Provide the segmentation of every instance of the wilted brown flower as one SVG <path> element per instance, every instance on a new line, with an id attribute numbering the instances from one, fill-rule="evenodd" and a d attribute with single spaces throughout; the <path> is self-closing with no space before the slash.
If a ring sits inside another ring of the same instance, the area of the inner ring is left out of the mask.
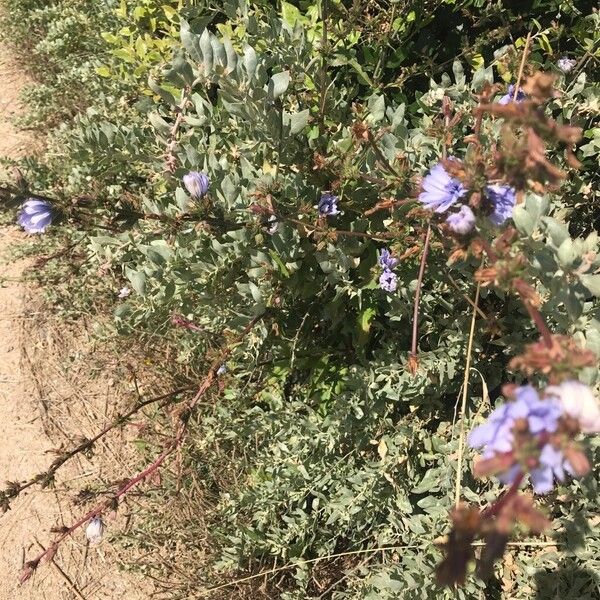
<path id="1" fill-rule="evenodd" d="M 415 355 L 411 353 L 408 360 L 407 364 L 407 368 L 410 373 L 414 376 L 416 373 L 418 369 L 419 363 L 418 357 Z"/>
<path id="2" fill-rule="evenodd" d="M 563 335 L 551 335 L 551 342 L 550 346 L 545 339 L 526 346 L 523 353 L 513 358 L 509 364 L 509 368 L 520 371 L 530 376 L 537 372 L 552 376 L 552 383 L 559 382 L 572 375 L 574 371 L 590 366 L 594 366 L 597 362 L 597 358 L 594 353 L 589 350 L 580 347 L 573 338 Z"/>

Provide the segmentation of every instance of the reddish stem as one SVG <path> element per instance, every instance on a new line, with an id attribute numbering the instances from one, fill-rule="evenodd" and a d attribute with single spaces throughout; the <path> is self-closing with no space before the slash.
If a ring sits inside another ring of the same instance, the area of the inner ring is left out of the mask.
<path id="1" fill-rule="evenodd" d="M 552 339 L 552 334 L 538 309 L 531 305 L 531 303 L 525 298 L 524 298 L 522 293 L 519 294 L 530 316 L 544 340 L 545 343 L 548 348 L 552 348 L 553 344 Z"/>
<path id="2" fill-rule="evenodd" d="M 198 403 L 201 398 L 215 381 L 217 370 L 228 357 L 233 350 L 263 317 L 265 315 L 259 315 L 251 319 L 242 332 L 220 352 L 218 357 L 212 363 L 205 378 L 200 385 L 195 395 L 178 413 L 180 419 L 175 436 L 166 444 L 162 453 L 148 466 L 136 476 L 129 480 L 111 497 L 98 505 L 61 533 L 42 553 L 32 560 L 26 563 L 20 578 L 22 584 L 31 577 L 41 561 L 45 558 L 52 559 L 61 543 L 91 519 L 102 514 L 108 509 L 115 505 L 116 501 L 127 493 L 134 487 L 146 479 L 160 468 L 164 462 L 174 451 L 178 449 L 184 439 L 187 428 L 187 418 L 190 412 Z"/>
<path id="3" fill-rule="evenodd" d="M 502 509 L 511 498 L 515 496 L 524 477 L 524 473 L 520 472 L 516 477 L 509 489 L 493 504 L 481 513 L 481 518 L 490 518 L 499 514 Z"/>
<path id="4" fill-rule="evenodd" d="M 95 517 L 99 516 L 115 503 L 116 500 L 123 496 L 132 488 L 144 480 L 161 466 L 165 460 L 178 446 L 184 434 L 185 429 L 182 425 L 177 435 L 167 445 L 165 449 L 156 460 L 140 473 L 125 484 L 111 497 L 95 507 L 83 516 L 66 530 L 48 546 L 48 548 L 35 558 L 27 563 L 20 579 L 20 584 L 28 580 L 39 563 L 46 557 L 52 558 L 55 554 L 60 544 L 75 531 Z"/>

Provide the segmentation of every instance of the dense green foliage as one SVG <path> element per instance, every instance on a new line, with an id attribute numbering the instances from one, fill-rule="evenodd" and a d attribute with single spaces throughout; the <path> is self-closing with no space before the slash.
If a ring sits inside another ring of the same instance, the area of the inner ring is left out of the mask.
<path id="1" fill-rule="evenodd" d="M 597 508 L 598 477 L 566 484 L 540 501 L 554 517 L 556 547 L 510 547 L 511 566 L 487 583 L 472 580 L 458 593 L 436 588 L 431 573 L 441 554 L 434 541 L 446 532 L 456 477 L 458 438 L 455 422 L 471 316 L 477 258 L 449 264 L 447 239 L 434 234 L 423 290 L 419 320 L 419 369 L 414 376 L 407 367 L 417 273 L 427 219 L 411 202 L 396 204 L 394 210 L 372 210 L 380 200 L 413 198 L 421 176 L 447 150 L 463 159 L 477 94 L 487 82 L 515 82 L 527 31 L 534 35 L 526 69 L 555 71 L 561 94 L 546 107 L 557 119 L 583 127 L 585 140 L 576 151 L 583 168 L 572 171 L 557 148 L 552 158 L 571 173 L 557 194 L 530 194 L 514 213 L 521 248 L 532 260 L 527 273 L 546 302 L 541 309 L 555 331 L 569 333 L 600 355 L 598 238 L 591 225 L 600 218 L 596 171 L 600 152 L 598 83 L 600 17 L 591 2 L 312 0 L 294 2 L 183 0 L 29 0 L 8 5 L 3 27 L 14 44 L 22 38 L 37 84 L 26 94 L 30 104 L 29 122 L 48 135 L 46 155 L 20 165 L 32 190 L 60 199 L 65 229 L 86 253 L 77 275 L 93 281 L 96 304 L 113 305 L 118 334 L 172 345 L 175 361 L 201 377 L 214 350 L 256 314 L 264 317 L 227 364 L 222 396 L 197 414 L 185 454 L 187 477 L 165 476 L 163 489 L 153 492 L 153 508 L 139 518 L 133 543 L 150 551 L 157 546 L 182 553 L 187 574 L 155 557 L 144 567 L 168 582 L 172 598 L 189 597 L 200 588 L 292 562 L 295 568 L 254 583 L 267 585 L 269 598 L 438 598 L 511 597 L 592 597 L 598 585 L 600 534 L 590 531 Z M 477 423 L 495 402 L 502 383 L 519 378 L 506 367 L 511 357 L 538 334 L 515 296 L 483 287 L 473 353 L 473 377 L 466 424 Z M 378 287 L 377 251 L 389 245 L 403 259 L 397 269 L 399 291 L 389 295 Z M 465 460 L 461 491 L 465 500 L 484 503 L 497 496 L 499 486 L 473 480 Z M 180 181 L 189 170 L 207 171 L 211 182 L 209 197 L 193 202 Z M 336 191 L 343 214 L 317 222 L 315 206 L 323 189 Z M 165 514 L 157 510 L 183 486 L 184 501 L 199 509 Z M 396 549 L 303 565 L 302 560 L 388 546 Z M 254 205 L 272 208 L 282 217 L 275 232 L 269 233 L 264 213 L 248 210 Z M 443 125 L 442 97 L 450 97 L 458 118 L 451 130 Z M 170 315 L 180 313 L 202 328 L 202 332 L 173 328 Z M 486 119 L 482 131 L 490 142 L 501 139 L 500 120 Z M 566 54 L 579 62 L 573 74 L 561 74 L 555 61 Z M 115 299 L 123 284 L 134 290 L 126 302 Z M 596 369 L 583 373 L 587 383 L 597 384 Z M 222 597 L 236 597 L 232 587 Z"/>

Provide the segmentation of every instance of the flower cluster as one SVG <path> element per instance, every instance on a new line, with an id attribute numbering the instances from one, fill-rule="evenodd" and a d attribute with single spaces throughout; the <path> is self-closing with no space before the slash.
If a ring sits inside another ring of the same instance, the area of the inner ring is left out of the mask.
<path id="1" fill-rule="evenodd" d="M 339 198 L 335 195 L 329 192 L 323 192 L 317 206 L 319 212 L 321 216 L 334 216 L 340 214 L 337 204 L 339 202 Z"/>
<path id="2" fill-rule="evenodd" d="M 531 385 L 516 387 L 513 393 L 513 400 L 495 409 L 485 423 L 473 429 L 469 436 L 470 447 L 483 448 L 483 457 L 476 469 L 478 473 L 495 473 L 503 483 L 510 484 L 529 471 L 534 491 L 539 494 L 551 492 L 555 480 L 564 481 L 566 472 L 572 476 L 581 476 L 589 470 L 587 460 L 572 440 L 579 431 L 592 432 L 600 431 L 600 408 L 596 399 L 587 386 L 575 381 L 566 381 L 560 385 L 547 387 L 542 398 Z"/>
<path id="3" fill-rule="evenodd" d="M 381 252 L 378 259 L 379 266 L 383 269 L 383 271 L 379 279 L 380 288 L 392 294 L 397 288 L 397 276 L 392 270 L 398 265 L 398 258 L 393 257 L 389 249 L 384 248 Z"/>
<path id="4" fill-rule="evenodd" d="M 208 176 L 204 172 L 191 171 L 183 177 L 183 182 L 187 190 L 193 198 L 200 199 L 207 194 L 210 184 Z"/>
<path id="5" fill-rule="evenodd" d="M 27 233 L 44 233 L 47 227 L 51 225 L 53 217 L 53 212 L 51 204 L 47 201 L 35 199 L 29 199 L 22 204 L 18 215 L 17 222 Z"/>
<path id="6" fill-rule="evenodd" d="M 423 181 L 423 190 L 419 196 L 419 200 L 429 209 L 437 213 L 447 213 L 452 207 L 459 209 L 454 212 L 450 212 L 446 218 L 446 222 L 452 231 L 460 235 L 465 235 L 472 231 L 476 223 L 476 217 L 471 207 L 459 202 L 469 191 L 459 180 L 450 176 L 442 164 L 437 163 Z M 482 205 L 489 213 L 489 220 L 495 225 L 501 225 L 511 217 L 516 201 L 516 192 L 511 186 L 491 184 L 485 187 Z"/>

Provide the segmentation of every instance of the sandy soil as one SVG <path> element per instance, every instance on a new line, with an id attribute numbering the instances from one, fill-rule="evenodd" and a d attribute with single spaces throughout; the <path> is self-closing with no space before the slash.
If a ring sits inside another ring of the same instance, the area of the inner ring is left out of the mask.
<path id="1" fill-rule="evenodd" d="M 23 481 L 46 469 L 53 459 L 53 449 L 71 447 L 78 435 L 92 435 L 115 415 L 115 406 L 131 387 L 127 381 L 115 385 L 116 372 L 98 370 L 90 376 L 89 359 L 96 351 L 84 325 L 71 338 L 58 326 L 57 330 L 39 328 L 37 324 L 40 291 L 27 287 L 22 278 L 32 259 L 14 259 L 28 239 L 15 226 L 0 228 L 0 489 L 8 481 Z M 118 570 L 122 559 L 110 541 L 110 533 L 99 546 L 89 547 L 82 532 L 63 544 L 54 562 L 40 567 L 32 580 L 19 587 L 18 580 L 24 561 L 33 558 L 52 538 L 51 528 L 71 524 L 75 516 L 86 512 L 87 504 L 79 506 L 74 502 L 77 492 L 86 485 L 109 486 L 121 470 L 121 476 L 130 474 L 132 455 L 125 432 L 121 431 L 104 441 L 93 460 L 78 456 L 61 474 L 53 488 L 41 490 L 37 486 L 14 500 L 9 512 L 0 516 L 0 600 L 106 600 L 110 599 L 139 600 L 151 597 L 151 591 L 134 576 Z M 11 123 L 20 108 L 18 102 L 19 93 L 26 82 L 4 47 L 0 46 L 0 156 L 13 158 L 24 154 L 33 142 L 31 136 L 17 130 Z M 130 507 L 125 507 L 116 518 L 114 529 L 126 532 Z M 115 356 L 113 367 L 119 363 Z"/>

